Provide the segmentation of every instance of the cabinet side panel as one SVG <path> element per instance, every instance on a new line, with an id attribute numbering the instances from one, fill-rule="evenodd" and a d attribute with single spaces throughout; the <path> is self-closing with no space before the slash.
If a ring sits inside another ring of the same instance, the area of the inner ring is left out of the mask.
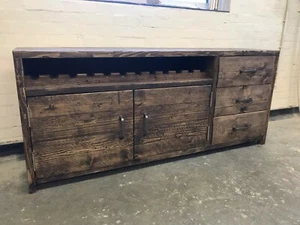
<path id="1" fill-rule="evenodd" d="M 278 65 L 279 56 L 276 56 L 274 66 L 274 71 L 273 69 L 274 73 L 272 74 L 273 76 L 273 81 L 271 85 L 272 85 L 271 90 L 269 97 L 270 100 L 268 105 L 267 116 L 267 123 L 265 127 L 264 137 L 262 139 L 260 143 L 261 144 L 265 144 L 266 140 L 266 138 L 268 127 L 268 123 L 270 115 L 271 106 L 273 94 L 275 84 L 277 75 L 277 71 Z"/>
<path id="2" fill-rule="evenodd" d="M 30 125 L 28 112 L 27 107 L 27 103 L 24 86 L 24 76 L 23 72 L 22 59 L 20 58 L 14 57 L 14 62 L 16 78 L 17 86 L 18 97 L 19 103 L 20 115 L 22 126 L 23 140 L 24 146 L 24 150 L 26 162 L 27 174 L 30 190 L 35 186 L 35 174 L 33 166 L 32 150 L 31 137 Z"/>

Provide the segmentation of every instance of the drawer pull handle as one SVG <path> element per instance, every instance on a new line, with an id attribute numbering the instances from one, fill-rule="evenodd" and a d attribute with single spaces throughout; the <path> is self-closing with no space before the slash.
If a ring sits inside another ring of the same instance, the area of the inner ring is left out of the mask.
<path id="1" fill-rule="evenodd" d="M 244 99 L 236 99 L 235 102 L 238 103 L 249 103 L 253 101 L 253 99 L 251 98 L 248 98 Z"/>
<path id="2" fill-rule="evenodd" d="M 243 106 L 240 108 L 240 112 L 245 113 L 248 109 L 248 107 L 247 106 Z"/>
<path id="3" fill-rule="evenodd" d="M 240 74 L 244 73 L 251 77 L 252 76 L 257 72 L 257 71 L 262 70 L 266 67 L 266 63 L 263 63 L 261 66 L 255 69 L 240 69 Z"/>
<path id="4" fill-rule="evenodd" d="M 123 116 L 121 114 L 119 117 L 120 132 L 119 137 L 120 139 L 124 139 L 125 134 L 124 127 L 125 120 Z"/>
<path id="5" fill-rule="evenodd" d="M 241 69 L 240 72 L 240 74 L 244 73 L 251 74 L 255 74 L 257 71 L 257 69 Z"/>
<path id="6" fill-rule="evenodd" d="M 247 130 L 251 127 L 247 124 L 245 124 L 245 125 L 237 127 L 238 126 L 233 126 L 232 129 L 233 131 L 246 130 Z"/>
<path id="7" fill-rule="evenodd" d="M 147 114 L 145 112 L 143 115 L 143 136 L 146 136 L 148 133 L 148 118 L 149 118 Z"/>

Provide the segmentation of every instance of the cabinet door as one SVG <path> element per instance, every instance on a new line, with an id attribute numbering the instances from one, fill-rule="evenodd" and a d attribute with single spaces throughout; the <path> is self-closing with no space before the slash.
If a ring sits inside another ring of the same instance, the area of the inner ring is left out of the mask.
<path id="1" fill-rule="evenodd" d="M 45 179 L 63 175 L 72 176 L 72 173 L 83 174 L 99 171 L 128 164 L 132 161 L 133 155 L 133 95 L 132 91 L 117 91 L 111 92 L 79 94 L 35 97 L 28 99 L 32 136 L 32 140 L 34 160 L 34 166 L 36 170 L 36 175 L 38 179 Z"/>
<path id="2" fill-rule="evenodd" d="M 211 86 L 189 86 L 186 87 L 154 89 L 136 90 L 134 99 L 135 109 L 135 159 L 148 160 L 164 158 L 185 154 L 198 151 L 208 143 L 207 139 L 208 121 L 210 94 Z"/>

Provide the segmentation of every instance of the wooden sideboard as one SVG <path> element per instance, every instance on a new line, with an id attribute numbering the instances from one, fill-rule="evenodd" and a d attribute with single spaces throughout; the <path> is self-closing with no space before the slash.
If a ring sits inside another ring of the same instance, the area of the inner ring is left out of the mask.
<path id="1" fill-rule="evenodd" d="M 163 159 L 244 143 L 265 143 L 270 107 L 279 51 L 267 51 L 232 49 L 138 49 L 88 48 L 17 48 L 13 52 L 23 134 L 28 178 L 30 191 L 34 191 L 37 185 L 48 182 Z"/>

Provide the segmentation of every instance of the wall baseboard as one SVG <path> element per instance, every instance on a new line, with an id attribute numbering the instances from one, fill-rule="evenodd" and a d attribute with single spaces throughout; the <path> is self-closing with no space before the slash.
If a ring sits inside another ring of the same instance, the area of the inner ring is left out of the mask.
<path id="1" fill-rule="evenodd" d="M 292 108 L 288 108 L 275 110 L 271 110 L 270 112 L 270 116 L 272 117 L 282 115 L 292 114 L 299 113 L 299 109 L 298 107 L 294 107 Z"/>
<path id="2" fill-rule="evenodd" d="M 5 156 L 15 154 L 22 154 L 24 153 L 23 142 L 19 143 L 13 143 L 2 145 L 0 145 L 0 156 Z"/>

